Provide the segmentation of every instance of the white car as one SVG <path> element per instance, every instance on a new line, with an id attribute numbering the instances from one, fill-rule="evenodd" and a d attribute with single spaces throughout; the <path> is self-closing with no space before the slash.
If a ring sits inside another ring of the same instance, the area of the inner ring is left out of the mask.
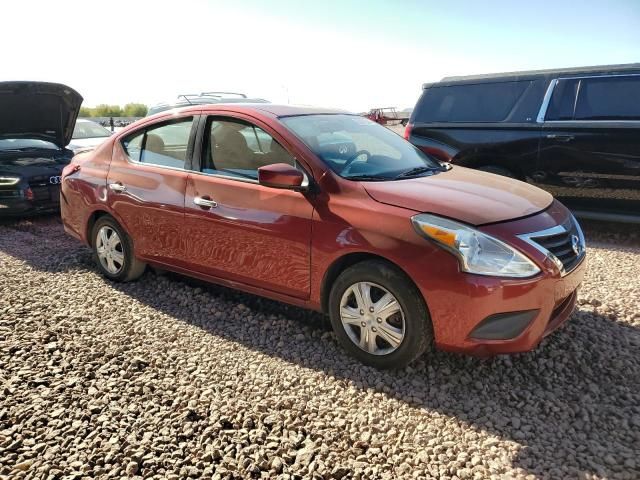
<path id="1" fill-rule="evenodd" d="M 83 151 L 91 150 L 101 144 L 104 140 L 112 135 L 111 131 L 97 123 L 86 119 L 77 119 L 74 129 L 71 142 L 66 147 L 75 153 L 79 153 Z"/>

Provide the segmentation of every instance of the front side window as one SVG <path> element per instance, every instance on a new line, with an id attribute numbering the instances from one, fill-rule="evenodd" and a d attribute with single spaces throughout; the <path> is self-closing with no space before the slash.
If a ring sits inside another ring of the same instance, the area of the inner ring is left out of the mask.
<path id="1" fill-rule="evenodd" d="M 602 77 L 582 78 L 576 103 L 575 120 L 640 120 L 640 76 Z"/>
<path id="2" fill-rule="evenodd" d="M 227 175 L 258 180 L 258 167 L 279 163 L 283 163 L 296 166 L 295 160 L 279 143 L 263 130 L 251 124 L 233 120 L 209 119 L 205 135 L 205 144 L 202 171 L 206 173 Z"/>
<path id="3" fill-rule="evenodd" d="M 147 164 L 184 169 L 185 165 L 193 118 L 189 118 L 148 128 L 141 132 L 136 132 L 123 140 L 122 144 L 127 154 L 132 160 Z"/>
<path id="4" fill-rule="evenodd" d="M 321 159 L 335 172 L 344 178 L 364 180 L 390 180 L 430 174 L 443 170 L 441 165 L 395 133 L 384 127 L 363 117 L 344 114 L 320 114 L 285 117 L 280 120 L 291 130 Z"/>

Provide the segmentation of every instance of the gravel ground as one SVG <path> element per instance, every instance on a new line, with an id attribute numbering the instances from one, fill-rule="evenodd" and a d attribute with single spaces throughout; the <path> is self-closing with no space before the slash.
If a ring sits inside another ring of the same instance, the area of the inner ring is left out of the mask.
<path id="1" fill-rule="evenodd" d="M 64 234 L 57 218 L 0 224 L 0 478 L 260 478 L 385 479 L 408 478 L 475 479 L 498 478 L 640 478 L 640 236 L 633 227 L 587 224 L 590 269 L 579 298 L 579 308 L 567 325 L 530 354 L 481 360 L 438 352 L 399 372 L 380 372 L 364 366 L 344 354 L 320 315 L 214 286 L 206 286 L 179 276 L 148 273 L 138 282 L 124 285 L 109 283 L 95 271 L 89 250 Z"/>

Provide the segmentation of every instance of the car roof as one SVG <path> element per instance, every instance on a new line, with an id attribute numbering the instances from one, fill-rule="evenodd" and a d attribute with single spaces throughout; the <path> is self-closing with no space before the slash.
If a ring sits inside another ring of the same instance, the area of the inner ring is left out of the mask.
<path id="1" fill-rule="evenodd" d="M 196 112 L 202 111 L 202 113 L 219 111 L 242 112 L 249 113 L 253 112 L 258 113 L 266 113 L 278 118 L 282 117 L 308 115 L 329 114 L 353 114 L 344 110 L 328 108 L 305 106 L 282 105 L 267 103 L 268 104 L 256 103 L 214 103 L 216 104 L 197 105 L 193 105 L 177 109 L 174 111 L 187 112 L 189 111 Z M 159 112 L 165 114 L 168 112 Z"/>
<path id="2" fill-rule="evenodd" d="M 181 95 L 176 99 L 171 101 L 163 102 L 157 104 L 149 107 L 149 111 L 153 114 L 172 109 L 192 105 L 216 104 L 223 103 L 268 103 L 267 100 L 260 98 L 247 98 L 246 95 L 237 93 L 229 93 L 229 95 L 236 95 L 239 97 L 224 97 L 207 93 L 196 95 Z"/>
<path id="3" fill-rule="evenodd" d="M 445 86 L 457 84 L 489 83 L 496 80 L 505 81 L 530 80 L 545 77 L 552 77 L 573 75 L 596 74 L 612 74 L 636 72 L 640 72 L 640 63 L 633 63 L 629 64 L 624 64 L 593 66 L 552 69 L 536 70 L 513 72 L 496 73 L 464 76 L 453 76 L 445 77 L 438 82 L 424 83 L 422 88 L 427 88 L 433 86 Z"/>

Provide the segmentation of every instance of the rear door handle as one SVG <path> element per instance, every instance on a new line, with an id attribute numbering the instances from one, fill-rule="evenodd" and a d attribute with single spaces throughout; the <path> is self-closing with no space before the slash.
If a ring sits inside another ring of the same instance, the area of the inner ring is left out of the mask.
<path id="1" fill-rule="evenodd" d="M 573 140 L 574 136 L 573 135 L 553 134 L 549 134 L 545 136 L 547 137 L 545 138 L 555 140 L 561 142 L 568 142 Z"/>
<path id="2" fill-rule="evenodd" d="M 193 200 L 194 204 L 206 209 L 210 208 L 214 208 L 217 207 L 217 202 L 216 202 L 209 197 L 207 196 L 202 197 L 196 196 Z"/>
<path id="3" fill-rule="evenodd" d="M 120 182 L 113 182 L 115 183 L 110 183 L 108 186 L 110 190 L 120 193 L 126 191 L 126 187 Z"/>

